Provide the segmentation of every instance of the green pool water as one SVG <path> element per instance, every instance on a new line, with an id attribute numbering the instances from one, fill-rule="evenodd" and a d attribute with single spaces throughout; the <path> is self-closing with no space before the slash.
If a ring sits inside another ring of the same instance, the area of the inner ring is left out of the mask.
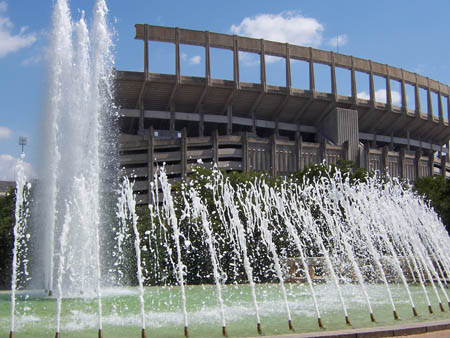
<path id="1" fill-rule="evenodd" d="M 342 287 L 352 326 L 345 325 L 344 315 L 335 286 L 329 283 L 315 285 L 322 320 L 326 330 L 382 326 L 403 323 L 446 319 L 450 319 L 450 314 L 444 294 L 440 290 L 440 295 L 446 311 L 440 312 L 437 299 L 431 287 L 427 287 L 434 313 L 429 315 L 424 294 L 420 286 L 412 285 L 411 291 L 419 316 L 414 318 L 405 288 L 401 285 L 391 285 L 400 320 L 394 320 L 390 303 L 384 285 L 379 284 L 367 285 L 377 323 L 371 323 L 367 306 L 359 285 L 343 285 Z M 148 337 L 183 337 L 184 323 L 181 306 L 180 291 L 178 287 L 147 287 L 145 291 L 146 329 Z M 140 323 L 138 292 L 137 288 L 103 289 L 103 334 L 105 338 L 140 337 L 141 328 Z M 15 337 L 53 337 L 55 333 L 56 299 L 44 295 L 43 291 L 21 291 L 18 296 L 17 303 Z M 186 286 L 186 292 L 190 337 L 221 337 L 222 324 L 214 284 L 201 286 Z M 230 337 L 246 337 L 257 336 L 255 312 L 248 285 L 227 285 L 223 290 L 227 328 Z M 96 297 L 86 299 L 81 297 L 64 299 L 62 304 L 61 337 L 97 337 L 98 322 Z M 278 284 L 261 284 L 256 286 L 256 291 L 264 335 L 289 334 L 287 313 Z M 308 286 L 304 284 L 287 284 L 289 306 L 296 332 L 306 332 L 319 331 L 316 314 Z M 0 337 L 7 337 L 10 329 L 10 293 L 4 290 L 0 295 Z"/>

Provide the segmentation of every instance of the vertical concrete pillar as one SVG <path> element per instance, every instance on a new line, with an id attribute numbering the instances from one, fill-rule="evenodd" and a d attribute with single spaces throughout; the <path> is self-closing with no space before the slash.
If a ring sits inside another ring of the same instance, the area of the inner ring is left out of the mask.
<path id="1" fill-rule="evenodd" d="M 408 144 L 407 145 L 407 149 L 409 152 L 410 148 L 410 132 L 408 129 L 406 132 L 407 140 Z"/>
<path id="2" fill-rule="evenodd" d="M 180 159 L 181 157 L 180 166 L 181 176 L 184 180 L 185 179 L 187 175 L 187 133 L 186 128 L 183 128 L 180 143 Z"/>
<path id="3" fill-rule="evenodd" d="M 277 173 L 276 152 L 277 149 L 276 134 L 273 134 L 271 138 L 271 162 L 270 160 L 271 168 L 271 173 L 272 177 L 275 177 Z"/>
<path id="4" fill-rule="evenodd" d="M 334 99 L 335 101 L 337 98 L 337 88 L 336 73 L 334 57 L 334 53 L 332 51 L 331 54 L 331 68 L 330 66 L 331 72 L 331 92 Z"/>
<path id="5" fill-rule="evenodd" d="M 431 90 L 429 82 L 429 78 L 427 78 L 428 85 L 427 88 L 427 97 L 428 119 L 432 120 L 433 118 L 433 109 L 432 105 Z"/>
<path id="6" fill-rule="evenodd" d="M 248 138 L 248 133 L 246 130 L 241 137 L 242 143 L 242 150 L 243 155 L 242 160 L 242 171 L 246 173 L 248 172 L 249 165 Z"/>
<path id="7" fill-rule="evenodd" d="M 401 108 L 404 113 L 406 113 L 408 109 L 407 100 L 406 88 L 404 78 L 404 72 L 402 68 L 401 73 L 402 73 L 401 86 Z"/>
<path id="8" fill-rule="evenodd" d="M 389 171 L 389 166 L 388 157 L 389 147 L 386 145 L 385 145 L 382 150 L 382 170 L 381 170 L 384 175 L 386 175 Z"/>
<path id="9" fill-rule="evenodd" d="M 286 43 L 286 56 L 285 60 L 286 70 L 286 86 L 288 94 L 289 95 L 293 94 L 292 93 L 292 83 L 291 72 L 290 53 L 290 48 L 288 43 Z"/>
<path id="10" fill-rule="evenodd" d="M 240 88 L 239 66 L 239 53 L 238 38 L 235 34 L 233 37 L 233 79 L 235 84 L 235 88 Z"/>
<path id="11" fill-rule="evenodd" d="M 370 100 L 372 103 L 372 105 L 374 105 L 376 101 L 375 92 L 374 77 L 374 73 L 372 67 L 372 61 L 369 61 L 370 68 L 369 79 L 369 86 L 370 96 Z"/>
<path id="12" fill-rule="evenodd" d="M 356 105 L 357 99 L 357 88 L 356 77 L 356 73 L 354 65 L 353 57 L 352 55 L 352 59 L 351 78 L 351 90 L 352 100 L 355 105 Z"/>
<path id="13" fill-rule="evenodd" d="M 415 91 L 415 108 L 416 116 L 420 116 L 421 112 L 420 92 L 420 88 L 417 80 L 417 76 L 416 74 L 416 79 L 414 87 Z"/>
<path id="14" fill-rule="evenodd" d="M 434 175 L 434 153 L 431 149 L 429 150 L 428 159 L 429 175 L 432 176 Z"/>
<path id="15" fill-rule="evenodd" d="M 170 103 L 170 120 L 169 131 L 171 139 L 176 137 L 175 124 L 175 105 L 174 103 Z"/>
<path id="16" fill-rule="evenodd" d="M 147 171 L 148 183 L 149 183 L 153 180 L 154 172 L 154 162 L 153 164 L 154 158 L 154 131 L 153 126 L 150 126 L 148 133 L 148 137 L 147 158 Z"/>
<path id="17" fill-rule="evenodd" d="M 219 138 L 217 129 L 215 129 L 212 134 L 213 152 L 213 162 L 218 165 L 219 153 L 218 155 L 219 147 L 219 142 L 218 138 Z"/>
<path id="18" fill-rule="evenodd" d="M 231 135 L 232 133 L 232 105 L 228 105 L 227 108 L 227 135 Z"/>
<path id="19" fill-rule="evenodd" d="M 149 64 L 149 59 L 148 40 L 148 26 L 146 23 L 144 26 L 144 78 L 146 82 L 148 80 Z"/>
<path id="20" fill-rule="evenodd" d="M 211 82 L 211 75 L 210 56 L 210 45 L 209 32 L 207 31 L 205 31 L 205 76 L 207 81 L 207 85 L 210 86 Z"/>
<path id="21" fill-rule="evenodd" d="M 387 106 L 389 110 L 392 109 L 392 96 L 390 80 L 389 67 L 390 66 L 386 65 L 386 100 Z"/>
<path id="22" fill-rule="evenodd" d="M 419 148 L 418 148 L 415 153 L 415 169 L 416 181 L 419 177 L 420 179 L 420 161 L 422 154 L 422 150 Z"/>
<path id="23" fill-rule="evenodd" d="M 309 89 L 312 93 L 314 96 L 315 88 L 315 83 L 314 68 L 314 64 L 312 54 L 312 49 L 310 46 L 309 51 L 310 51 L 309 70 Z"/>
<path id="24" fill-rule="evenodd" d="M 403 147 L 400 151 L 400 174 L 402 179 L 410 179 L 410 177 L 407 177 L 406 167 L 405 158 L 406 153 L 404 148 Z"/>
<path id="25" fill-rule="evenodd" d="M 364 167 L 368 172 L 370 169 L 370 144 L 369 142 L 364 145 L 365 158 Z"/>
<path id="26" fill-rule="evenodd" d="M 444 117 L 442 101 L 442 96 L 440 92 L 438 94 L 438 108 L 439 122 L 440 124 L 444 124 Z"/>
<path id="27" fill-rule="evenodd" d="M 296 162 L 295 166 L 295 170 L 299 170 L 303 169 L 302 162 L 302 136 L 300 132 L 298 131 L 296 132 L 295 155 L 295 162 Z"/>
<path id="28" fill-rule="evenodd" d="M 447 154 L 446 154 L 441 151 L 440 154 L 441 172 L 440 171 L 441 176 L 446 177 L 446 170 Z"/>
<path id="29" fill-rule="evenodd" d="M 265 55 L 265 43 L 263 39 L 261 39 L 260 42 L 261 46 L 260 57 L 260 78 L 262 87 L 265 92 L 267 89 L 266 74 Z"/>
<path id="30" fill-rule="evenodd" d="M 200 120 L 199 123 L 199 136 L 202 137 L 204 136 L 204 113 L 203 104 L 200 104 L 199 109 Z"/>
<path id="31" fill-rule="evenodd" d="M 176 67 L 176 77 L 177 83 L 178 85 L 181 81 L 181 77 L 180 60 L 180 34 L 178 26 L 175 30 L 176 50 L 175 49 Z"/>
<path id="32" fill-rule="evenodd" d="M 345 160 L 349 160 L 351 159 L 350 148 L 349 141 L 345 141 L 342 146 L 343 154 L 343 159 Z"/>

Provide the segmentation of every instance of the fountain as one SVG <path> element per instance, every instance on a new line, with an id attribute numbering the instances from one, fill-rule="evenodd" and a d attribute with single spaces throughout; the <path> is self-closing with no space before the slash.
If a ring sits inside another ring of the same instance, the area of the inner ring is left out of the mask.
<path id="1" fill-rule="evenodd" d="M 370 176 L 358 183 L 350 182 L 348 177 L 333 168 L 324 176 L 300 180 L 290 177 L 272 179 L 262 174 L 239 184 L 216 168 L 209 170 L 197 168 L 190 179 L 175 186 L 163 168 L 158 169 L 149 188 L 150 204 L 137 208 L 132 179 L 125 177 L 119 187 L 114 152 L 116 112 L 112 103 L 112 41 L 107 26 L 107 8 L 104 0 L 95 1 L 90 32 L 83 11 L 78 22 L 72 21 L 67 0 L 57 0 L 55 4 L 49 56 L 49 89 L 40 180 L 33 189 L 33 205 L 29 206 L 26 181 L 19 161 L 12 285 L 11 294 L 0 293 L 0 330 L 9 330 L 11 336 L 48 337 L 51 332 L 69 337 L 117 337 L 138 335 L 160 337 L 184 336 L 205 337 L 264 335 L 382 325 L 402 322 L 448 318 L 442 299 L 450 306 L 447 290 L 450 269 L 449 238 L 442 223 L 430 206 L 399 180 Z M 437 304 L 442 312 L 433 313 L 432 304 Z"/>

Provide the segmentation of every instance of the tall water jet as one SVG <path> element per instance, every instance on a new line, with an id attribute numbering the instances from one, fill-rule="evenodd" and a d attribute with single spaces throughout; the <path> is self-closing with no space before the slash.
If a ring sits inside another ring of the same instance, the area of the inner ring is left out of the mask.
<path id="1" fill-rule="evenodd" d="M 35 192 L 35 204 L 32 211 L 34 239 L 42 243 L 31 256 L 33 269 L 33 287 L 47 289 L 51 295 L 56 282 L 54 277 L 56 272 L 55 257 L 60 250 L 58 242 L 67 213 L 71 217 L 72 224 L 68 235 L 71 239 L 71 244 L 65 252 L 65 263 L 71 267 L 62 278 L 64 292 L 68 294 L 72 293 L 90 296 L 95 289 L 99 302 L 99 312 L 101 300 L 102 266 L 101 250 L 103 233 L 102 225 L 105 221 L 108 211 L 102 208 L 102 191 L 109 190 L 101 182 L 108 179 L 106 158 L 113 162 L 115 157 L 110 150 L 115 147 L 107 142 L 116 133 L 112 128 L 115 113 L 112 102 L 112 42 L 106 19 L 108 11 L 104 0 L 97 0 L 94 5 L 91 33 L 89 31 L 82 11 L 80 21 L 73 23 L 67 0 L 57 0 L 54 7 L 48 59 L 49 65 L 47 104 L 45 111 L 42 152 L 38 170 L 40 179 Z M 80 214 L 73 208 L 66 208 L 66 204 L 83 206 L 84 214 Z M 80 200 L 87 197 L 87 201 Z"/>
<path id="2" fill-rule="evenodd" d="M 27 180 L 24 167 L 24 161 L 25 155 L 21 153 L 21 156 L 17 163 L 16 169 L 17 169 L 16 187 L 15 191 L 16 195 L 15 208 L 15 222 L 13 230 L 14 237 L 12 266 L 11 285 L 10 320 L 10 338 L 14 337 L 15 321 L 16 292 L 18 281 L 19 254 L 23 250 L 24 240 L 27 236 L 26 231 L 28 207 L 27 202 L 27 192 L 32 186 L 26 182 Z M 27 273 L 27 265 L 24 265 L 25 273 Z"/>

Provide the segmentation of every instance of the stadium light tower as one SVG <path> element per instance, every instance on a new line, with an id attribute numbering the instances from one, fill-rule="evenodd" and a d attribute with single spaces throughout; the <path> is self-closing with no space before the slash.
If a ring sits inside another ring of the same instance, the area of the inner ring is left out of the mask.
<path id="1" fill-rule="evenodd" d="M 27 143 L 27 137 L 20 136 L 19 139 L 19 144 L 21 147 L 21 152 L 23 155 L 24 151 L 24 147 Z"/>

